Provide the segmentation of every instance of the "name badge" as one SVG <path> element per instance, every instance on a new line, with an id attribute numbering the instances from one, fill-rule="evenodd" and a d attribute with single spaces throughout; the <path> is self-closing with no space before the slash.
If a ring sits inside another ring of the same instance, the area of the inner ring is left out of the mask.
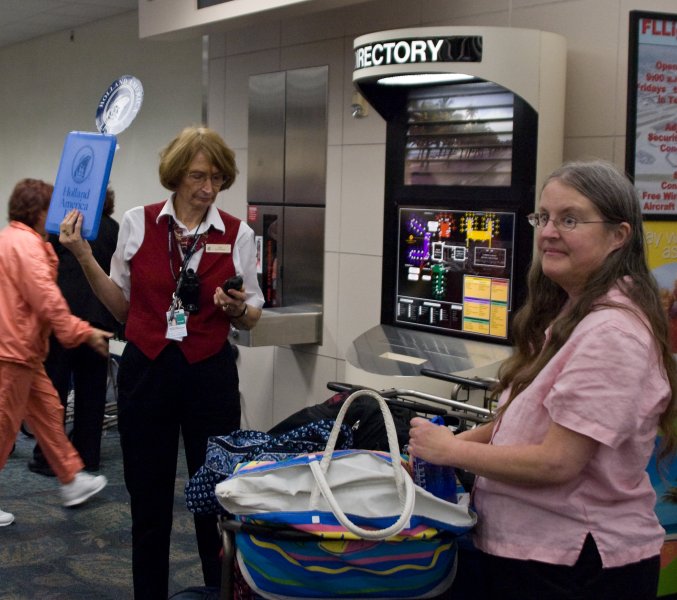
<path id="1" fill-rule="evenodd" d="M 206 244 L 205 249 L 207 253 L 226 253 L 226 254 L 231 252 L 231 244 Z"/>
<path id="2" fill-rule="evenodd" d="M 187 318 L 188 316 L 183 309 L 176 309 L 172 318 L 172 311 L 167 311 L 167 327 L 166 338 L 171 340 L 180 341 L 187 335 Z"/>

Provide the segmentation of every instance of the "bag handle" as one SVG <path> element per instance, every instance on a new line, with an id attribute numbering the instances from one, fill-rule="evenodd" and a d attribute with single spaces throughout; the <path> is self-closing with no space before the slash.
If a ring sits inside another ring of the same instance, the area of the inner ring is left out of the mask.
<path id="1" fill-rule="evenodd" d="M 396 430 L 392 416 L 386 402 L 381 395 L 370 389 L 360 389 L 349 396 L 344 402 L 337 416 L 328 441 L 321 461 L 313 461 L 309 463 L 313 475 L 318 486 L 311 496 L 311 506 L 317 498 L 318 489 L 328 503 L 338 521 L 347 529 L 361 538 L 373 540 L 381 540 L 400 533 L 408 524 L 414 510 L 415 488 L 414 483 L 402 467 Z M 326 474 L 331 462 L 335 446 L 344 418 L 349 406 L 355 398 L 365 395 L 370 396 L 378 402 L 384 419 L 389 447 L 395 485 L 402 508 L 402 513 L 395 523 L 384 529 L 365 529 L 352 522 L 338 504 L 326 478 Z"/>

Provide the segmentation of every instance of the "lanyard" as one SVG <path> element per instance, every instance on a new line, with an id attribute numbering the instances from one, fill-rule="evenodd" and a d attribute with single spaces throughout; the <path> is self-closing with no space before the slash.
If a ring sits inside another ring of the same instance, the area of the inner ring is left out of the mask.
<path id="1" fill-rule="evenodd" d="M 188 264 L 193 255 L 196 251 L 196 247 L 200 238 L 198 234 L 199 229 L 206 217 L 207 211 L 205 211 L 202 218 L 195 231 L 194 238 L 190 248 L 185 252 L 180 269 L 178 279 L 174 273 L 173 255 L 174 225 L 174 219 L 170 216 L 168 222 L 168 246 L 170 269 L 172 276 L 176 282 L 176 289 L 173 295 L 170 310 L 170 319 L 173 318 L 179 302 L 179 293 Z M 180 253 L 180 244 L 178 248 Z"/>
<path id="2" fill-rule="evenodd" d="M 198 234 L 199 228 L 205 220 L 206 212 L 196 229 L 193 241 L 189 249 L 185 252 L 182 263 L 180 268 L 178 281 L 180 281 L 189 262 L 196 250 L 196 247 L 202 234 Z M 176 282 L 177 278 L 174 274 L 173 256 L 174 224 L 175 222 L 171 215 L 168 221 L 168 246 L 170 266 L 170 270 Z M 180 250 L 180 245 L 178 247 Z"/>

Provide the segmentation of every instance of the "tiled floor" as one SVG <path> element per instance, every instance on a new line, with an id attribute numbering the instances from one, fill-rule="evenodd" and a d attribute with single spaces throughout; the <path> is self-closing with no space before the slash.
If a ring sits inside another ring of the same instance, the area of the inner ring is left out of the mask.
<path id="1" fill-rule="evenodd" d="M 15 451 L 0 474 L 0 509 L 15 513 L 16 521 L 12 526 L 0 528 L 0 600 L 34 600 L 38 598 L 53 600 L 98 599 L 122 600 L 131 598 L 131 523 L 127 493 L 124 486 L 118 431 L 113 428 L 103 432 L 101 473 L 109 479 L 109 485 L 98 495 L 80 507 L 68 510 L 61 507 L 58 482 L 53 478 L 31 473 L 26 466 L 32 455 L 33 440 L 19 433 Z M 191 586 L 202 585 L 202 579 L 194 536 L 193 517 L 185 507 L 183 490 L 186 478 L 185 465 L 180 461 L 177 479 L 170 567 L 170 594 Z"/>

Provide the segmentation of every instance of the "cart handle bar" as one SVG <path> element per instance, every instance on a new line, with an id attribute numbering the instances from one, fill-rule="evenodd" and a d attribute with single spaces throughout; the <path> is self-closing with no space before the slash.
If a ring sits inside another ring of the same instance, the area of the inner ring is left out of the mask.
<path id="1" fill-rule="evenodd" d="M 448 399 L 413 390 L 396 388 L 386 389 L 378 392 L 383 398 L 394 398 L 402 396 L 409 396 L 438 404 L 447 407 L 455 408 L 463 412 L 472 412 L 484 418 L 489 418 L 493 416 L 492 410 L 487 409 L 462 402 Z M 364 386 L 346 384 L 335 382 L 328 382 L 327 387 L 335 391 L 363 390 L 378 391 Z"/>

